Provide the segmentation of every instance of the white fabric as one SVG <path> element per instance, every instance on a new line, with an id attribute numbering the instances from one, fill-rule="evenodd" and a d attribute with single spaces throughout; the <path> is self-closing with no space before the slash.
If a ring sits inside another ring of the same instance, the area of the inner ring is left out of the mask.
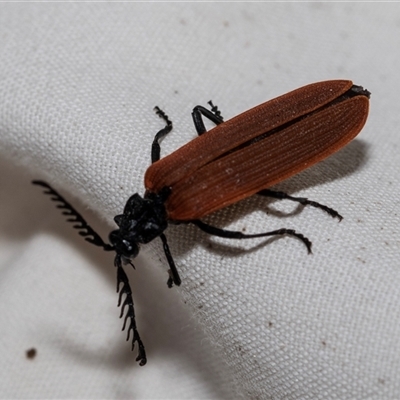
<path id="1" fill-rule="evenodd" d="M 0 7 L 0 320 L 1 331 L 0 384 L 2 398 L 183 398 L 308 399 L 400 398 L 400 359 L 399 144 L 399 88 L 398 4 L 303 3 L 299 4 L 214 3 L 146 4 L 18 4 L 2 3 Z M 257 233 L 282 227 L 294 228 L 312 240 L 314 255 L 308 255 L 302 243 L 294 239 L 235 241 L 213 239 L 191 226 L 172 226 L 166 234 L 183 280 L 181 288 L 167 289 L 167 265 L 159 239 L 144 247 L 135 262 L 136 270 L 128 270 L 134 293 L 138 325 L 148 353 L 148 365 L 139 368 L 120 330 L 112 255 L 84 242 L 39 188 L 30 185 L 30 178 L 49 180 L 75 206 L 106 239 L 113 216 L 120 213 L 130 193 L 143 193 L 143 175 L 150 162 L 150 147 L 154 135 L 164 124 L 153 112 L 155 104 L 164 109 L 174 123 L 174 130 L 162 145 L 162 155 L 168 154 L 196 136 L 190 114 L 193 107 L 212 99 L 227 119 L 255 105 L 308 83 L 337 78 L 350 79 L 372 91 L 370 118 L 360 136 L 338 154 L 277 187 L 294 195 L 305 196 L 337 209 L 345 219 L 340 223 L 313 207 L 300 209 L 294 203 L 252 198 L 208 217 L 207 221 L 217 226 Z M 24 351 L 35 346 L 38 356 L 28 361 Z"/>

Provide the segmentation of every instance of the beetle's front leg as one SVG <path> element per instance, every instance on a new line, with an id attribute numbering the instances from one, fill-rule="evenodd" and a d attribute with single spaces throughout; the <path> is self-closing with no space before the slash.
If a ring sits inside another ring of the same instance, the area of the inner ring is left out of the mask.
<path id="1" fill-rule="evenodd" d="M 195 128 L 199 136 L 206 132 L 206 129 L 203 121 L 203 117 L 205 117 L 211 121 L 218 125 L 224 122 L 218 107 L 213 105 L 212 101 L 207 102 L 211 106 L 211 110 L 199 105 L 194 108 L 192 112 L 192 116 Z"/>
<path id="2" fill-rule="evenodd" d="M 162 233 L 160 237 L 163 243 L 163 247 L 168 263 L 170 267 L 169 274 L 169 278 L 167 282 L 168 287 L 171 288 L 174 284 L 179 287 L 181 283 L 181 279 L 170 251 L 167 241 L 166 236 Z"/>
<path id="3" fill-rule="evenodd" d="M 155 113 L 166 122 L 166 126 L 162 129 L 156 134 L 152 144 L 151 156 L 152 164 L 160 159 L 160 142 L 172 129 L 173 128 L 172 123 L 166 114 L 157 106 L 153 109 L 157 112 Z"/>

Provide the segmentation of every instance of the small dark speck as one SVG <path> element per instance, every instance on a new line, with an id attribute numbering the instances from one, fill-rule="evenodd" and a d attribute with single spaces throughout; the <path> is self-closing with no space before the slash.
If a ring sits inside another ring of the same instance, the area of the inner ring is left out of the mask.
<path id="1" fill-rule="evenodd" d="M 202 309 L 203 307 L 203 305 L 199 305 L 198 308 L 198 309 Z"/>
<path id="2" fill-rule="evenodd" d="M 321 340 L 322 345 L 324 346 L 328 345 L 325 343 L 327 342 L 323 340 L 322 342 Z"/>
<path id="3" fill-rule="evenodd" d="M 241 356 L 245 356 L 246 352 L 242 347 L 242 346 L 239 345 L 238 348 L 238 352 L 239 352 Z"/>
<path id="4" fill-rule="evenodd" d="M 29 359 L 34 359 L 36 357 L 37 351 L 35 348 L 32 348 L 26 351 L 26 357 Z"/>
<path id="5" fill-rule="evenodd" d="M 204 284 L 204 282 L 200 281 L 200 286 L 203 286 Z"/>
<path id="6" fill-rule="evenodd" d="M 378 378 L 378 383 L 383 384 L 381 385 L 385 384 L 385 380 L 381 378 Z"/>
<path id="7" fill-rule="evenodd" d="M 269 321 L 268 323 L 268 327 L 272 328 L 273 326 L 273 322 Z"/>
<path id="8" fill-rule="evenodd" d="M 363 221 L 361 219 L 357 219 L 357 222 L 360 223 Z"/>
<path id="9" fill-rule="evenodd" d="M 229 22 L 228 21 L 224 21 L 223 23 L 224 27 L 229 27 Z"/>
<path id="10" fill-rule="evenodd" d="M 174 90 L 174 94 L 178 94 L 179 93 L 178 90 Z"/>
<path id="11" fill-rule="evenodd" d="M 186 21 L 184 19 L 180 19 L 180 22 L 182 25 L 186 25 Z"/>

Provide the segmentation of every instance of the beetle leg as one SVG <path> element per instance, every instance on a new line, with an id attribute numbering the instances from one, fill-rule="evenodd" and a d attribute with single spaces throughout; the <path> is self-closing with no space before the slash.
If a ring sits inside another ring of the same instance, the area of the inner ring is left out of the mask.
<path id="1" fill-rule="evenodd" d="M 194 108 L 192 112 L 192 116 L 195 128 L 199 136 L 206 132 L 206 129 L 203 121 L 203 117 L 206 117 L 217 125 L 221 124 L 223 122 L 223 118 L 217 106 L 213 105 L 212 101 L 207 102 L 211 107 L 211 111 L 204 107 L 199 105 Z"/>
<path id="2" fill-rule="evenodd" d="M 171 288 L 174 284 L 179 287 L 181 283 L 181 279 L 172 256 L 167 242 L 166 236 L 162 233 L 160 237 L 163 243 L 163 246 L 164 250 L 168 263 L 170 267 L 169 274 L 169 278 L 167 282 L 168 287 Z"/>
<path id="3" fill-rule="evenodd" d="M 166 122 L 166 126 L 162 129 L 156 134 L 152 144 L 151 156 L 152 164 L 160 159 L 160 142 L 172 129 L 172 123 L 169 119 L 167 115 L 158 107 L 157 106 L 153 109 L 157 112 L 155 113 Z"/>
<path id="4" fill-rule="evenodd" d="M 232 231 L 219 228 L 207 224 L 200 220 L 193 220 L 189 222 L 192 223 L 205 232 L 212 235 L 225 238 L 240 239 L 247 239 L 261 237 L 280 235 L 288 235 L 296 237 L 302 241 L 305 245 L 307 247 L 308 253 L 312 253 L 311 248 L 312 244 L 310 240 L 301 234 L 296 232 L 295 230 L 285 228 L 273 231 L 263 233 L 255 234 L 244 234 L 238 231 Z"/>
<path id="5" fill-rule="evenodd" d="M 136 359 L 141 367 L 147 363 L 145 348 L 137 330 L 132 293 L 128 278 L 122 266 L 121 257 L 116 255 L 114 263 L 117 268 L 117 293 L 119 293 L 118 307 L 121 307 L 120 318 L 124 317 L 125 307 L 128 307 L 127 312 L 125 316 L 122 330 L 124 331 L 126 327 L 128 318 L 130 320 L 127 332 L 127 341 L 129 340 L 131 331 L 132 331 L 132 351 L 136 341 L 138 345 L 138 355 Z M 125 297 L 122 302 L 122 298 L 125 293 Z M 122 289 L 120 287 L 122 283 Z"/>
<path id="6" fill-rule="evenodd" d="M 218 110 L 218 106 L 214 105 L 211 100 L 207 102 L 211 107 L 211 111 L 215 116 L 219 118 L 223 121 L 223 118 L 219 109 Z M 216 123 L 217 125 L 219 124 L 217 123 Z"/>
<path id="7" fill-rule="evenodd" d="M 278 191 L 274 191 L 267 189 L 265 189 L 258 192 L 257 194 L 264 196 L 280 199 L 286 199 L 297 202 L 303 205 L 309 205 L 323 210 L 327 213 L 334 218 L 338 218 L 340 222 L 343 218 L 337 211 L 327 206 L 321 204 L 317 202 L 306 199 L 308 198 L 298 197 L 294 197 L 287 194 L 283 192 Z"/>

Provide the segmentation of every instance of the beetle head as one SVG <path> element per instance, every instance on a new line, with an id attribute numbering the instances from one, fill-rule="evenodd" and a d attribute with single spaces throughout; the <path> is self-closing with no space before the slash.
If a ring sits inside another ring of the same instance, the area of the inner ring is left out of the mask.
<path id="1" fill-rule="evenodd" d="M 134 240 L 130 240 L 129 238 L 125 238 L 120 229 L 112 231 L 109 235 L 109 240 L 117 254 L 122 256 L 125 259 L 135 258 L 139 252 L 139 247 L 138 243 Z"/>
<path id="2" fill-rule="evenodd" d="M 123 214 L 117 215 L 114 219 L 115 223 L 118 225 L 119 229 L 112 231 L 109 236 L 110 243 L 112 244 L 117 254 L 127 259 L 136 257 L 139 251 L 139 245 L 147 243 L 160 235 L 167 228 L 167 216 L 163 199 L 156 195 L 152 195 L 142 198 L 139 194 L 135 194 L 130 197 L 125 206 Z"/>

